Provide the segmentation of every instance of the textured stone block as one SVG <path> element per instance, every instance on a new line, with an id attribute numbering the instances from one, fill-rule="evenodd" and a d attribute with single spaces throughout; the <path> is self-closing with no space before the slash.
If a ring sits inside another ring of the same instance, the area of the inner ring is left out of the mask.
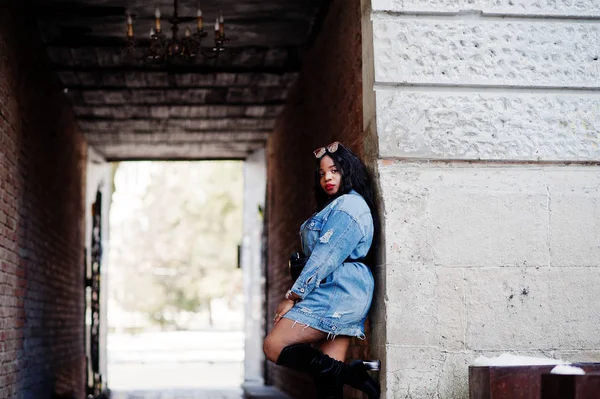
<path id="1" fill-rule="evenodd" d="M 600 268 L 586 268 L 561 269 L 553 268 L 507 268 L 469 269 L 465 271 L 467 328 L 466 329 L 466 347 L 475 350 L 523 351 L 533 348 L 548 350 L 555 348 L 575 350 L 598 347 L 600 340 L 596 331 L 600 318 L 589 306 L 597 295 L 597 288 L 600 283 Z"/>
<path id="2" fill-rule="evenodd" d="M 386 268 L 388 275 L 386 282 L 387 311 L 388 315 L 387 324 L 388 337 L 393 338 L 394 342 L 409 346 L 437 346 L 436 327 L 436 305 L 438 301 L 435 295 L 437 284 L 437 279 L 434 268 L 421 265 L 387 264 Z"/>
<path id="3" fill-rule="evenodd" d="M 438 164 L 440 167 L 425 167 L 421 164 L 381 161 L 379 168 L 382 194 L 385 206 L 386 258 L 389 263 L 437 265 L 447 267 L 497 267 L 598 266 L 600 223 L 598 204 L 600 197 L 600 177 L 597 167 L 563 167 L 551 166 L 529 167 L 472 167 Z"/>
<path id="4" fill-rule="evenodd" d="M 497 268 L 450 270 L 438 267 L 424 268 L 388 265 L 390 272 L 388 279 L 388 341 L 393 344 L 418 347 L 434 347 L 444 351 L 458 351 L 462 350 L 525 351 L 535 348 L 547 351 L 560 347 L 564 350 L 578 351 L 584 348 L 598 347 L 600 340 L 595 333 L 600 317 L 586 305 L 593 302 L 600 279 L 600 268 L 557 269 L 553 268 Z"/>
<path id="5" fill-rule="evenodd" d="M 437 389 L 439 393 L 439 398 L 450 399 L 464 399 L 468 397 L 468 367 L 474 357 L 474 354 L 462 352 L 449 352 L 443 365 L 441 377 L 438 383 Z"/>
<path id="6" fill-rule="evenodd" d="M 433 253 L 427 243 L 427 223 L 431 223 L 428 217 L 426 208 L 429 188 L 419 184 L 420 170 L 413 168 L 402 168 L 397 165 L 384 166 L 380 162 L 380 183 L 382 195 L 382 201 L 385 205 L 385 212 L 382 219 L 385 233 L 385 258 L 392 263 L 411 264 L 432 263 Z"/>
<path id="7" fill-rule="evenodd" d="M 561 359 L 569 362 L 592 363 L 596 363 L 600 362 L 600 350 L 589 348 L 584 351 L 576 350 L 556 350 L 547 352 L 547 356 L 557 359 Z"/>
<path id="8" fill-rule="evenodd" d="M 595 0 L 584 0 L 572 1 L 568 0 L 548 1 L 514 0 L 372 0 L 372 7 L 374 11 L 419 12 L 449 12 L 454 13 L 466 10 L 477 10 L 491 14 L 531 15 L 540 16 L 600 16 L 600 3 Z"/>
<path id="9" fill-rule="evenodd" d="M 600 88 L 600 64 L 598 60 L 600 49 L 600 25 L 577 22 L 542 22 L 469 19 L 458 20 L 442 19 L 377 17 L 373 19 L 374 33 L 375 83 L 467 85 L 522 86 Z"/>
<path id="10" fill-rule="evenodd" d="M 448 354 L 432 348 L 416 348 L 397 346 L 388 346 L 387 355 L 387 375 L 386 377 L 388 398 L 431 398 L 440 397 L 436 395 L 438 384 L 443 377 L 442 372 Z"/>
<path id="11" fill-rule="evenodd" d="M 376 91 L 380 156 L 386 158 L 456 159 L 517 160 L 540 161 L 600 161 L 600 96 L 556 93 L 424 92 L 385 89 Z"/>
<path id="12" fill-rule="evenodd" d="M 455 186 L 437 189 L 432 192 L 429 215 L 433 224 L 428 230 L 428 242 L 433 252 L 434 264 L 450 267 L 479 267 L 529 265 L 547 265 L 549 258 L 547 243 L 548 226 L 547 195 L 540 192 L 536 186 L 518 187 L 518 174 L 490 171 L 471 175 L 477 182 L 468 182 L 464 186 L 459 183 Z M 515 187 L 504 187 L 496 179 L 512 179 Z"/>
<path id="13" fill-rule="evenodd" d="M 388 398 L 418 398 L 428 399 L 432 398 L 461 399 L 468 397 L 468 364 L 475 356 L 471 354 L 438 351 L 433 348 L 423 348 L 399 346 L 388 346 L 388 367 L 386 377 Z"/>
<path id="14" fill-rule="evenodd" d="M 526 350 L 532 347 L 541 348 L 553 348 L 560 346 L 560 317 L 555 317 L 555 312 L 564 310 L 554 308 L 560 304 L 552 301 L 558 299 L 551 294 L 551 287 L 561 276 L 558 272 L 545 269 L 541 270 L 494 268 L 493 269 L 469 270 L 466 273 L 467 294 L 465 299 L 468 316 L 466 334 L 466 341 L 468 349 L 503 350 L 509 351 Z"/>
<path id="15" fill-rule="evenodd" d="M 600 194 L 599 179 L 593 177 L 589 180 L 578 180 L 581 184 L 571 190 L 565 190 L 553 184 L 548 189 L 556 192 L 552 197 L 549 205 L 550 209 L 549 244 L 552 251 L 551 266 L 583 266 L 600 267 Z"/>
<path id="16" fill-rule="evenodd" d="M 536 168 L 510 168 L 433 167 L 429 168 L 405 167 L 401 164 L 379 167 L 386 212 L 386 258 L 388 262 L 411 263 L 422 263 L 447 267 L 484 267 L 521 265 L 544 266 L 549 264 L 548 235 L 548 196 L 544 171 Z"/>
<path id="17" fill-rule="evenodd" d="M 395 341 L 408 346 L 433 346 L 449 350 L 464 350 L 464 334 L 466 326 L 466 319 L 464 298 L 465 294 L 463 271 L 458 269 L 448 269 L 425 266 L 387 264 L 387 270 L 389 274 L 387 281 L 388 314 L 393 316 L 388 319 L 388 333 Z"/>

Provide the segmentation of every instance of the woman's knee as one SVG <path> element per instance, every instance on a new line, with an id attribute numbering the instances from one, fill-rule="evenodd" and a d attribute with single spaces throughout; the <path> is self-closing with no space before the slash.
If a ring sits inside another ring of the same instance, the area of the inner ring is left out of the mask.
<path id="1" fill-rule="evenodd" d="M 276 338 L 269 334 L 265 339 L 263 343 L 263 351 L 267 359 L 272 362 L 276 363 L 277 360 L 281 351 L 280 344 Z"/>

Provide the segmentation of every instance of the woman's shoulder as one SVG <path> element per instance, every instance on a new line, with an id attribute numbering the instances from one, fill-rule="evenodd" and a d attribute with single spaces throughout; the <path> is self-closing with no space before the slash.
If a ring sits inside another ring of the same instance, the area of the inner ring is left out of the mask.
<path id="1" fill-rule="evenodd" d="M 348 193 L 342 195 L 336 199 L 337 203 L 334 208 L 335 209 L 346 212 L 353 215 L 358 216 L 362 214 L 370 211 L 369 207 L 364 199 L 360 194 L 353 190 Z"/>

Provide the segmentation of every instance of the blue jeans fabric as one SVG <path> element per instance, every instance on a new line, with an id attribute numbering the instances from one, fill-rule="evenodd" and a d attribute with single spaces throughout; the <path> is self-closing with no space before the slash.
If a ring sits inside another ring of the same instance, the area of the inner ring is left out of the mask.
<path id="1" fill-rule="evenodd" d="M 308 259 L 302 272 L 292 287 L 292 291 L 302 299 L 284 317 L 333 335 L 346 335 L 364 338 L 364 323 L 372 301 L 374 282 L 371 272 L 367 266 L 360 262 L 346 261 L 348 259 L 359 259 L 366 256 L 372 243 L 374 228 L 371 212 L 363 198 L 352 190 L 349 194 L 343 195 L 334 200 L 323 209 L 304 222 L 300 230 L 303 249 Z"/>

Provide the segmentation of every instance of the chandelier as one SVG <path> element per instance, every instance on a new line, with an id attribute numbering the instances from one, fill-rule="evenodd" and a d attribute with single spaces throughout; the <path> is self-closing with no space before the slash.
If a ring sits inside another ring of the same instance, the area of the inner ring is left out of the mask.
<path id="1" fill-rule="evenodd" d="M 155 26 L 150 29 L 150 42 L 148 47 L 144 51 L 144 59 L 150 62 L 162 62 L 180 59 L 188 61 L 194 58 L 199 54 L 207 58 L 215 58 L 226 49 L 224 46 L 228 41 L 225 36 L 224 27 L 224 19 L 222 13 L 216 19 L 214 27 L 215 45 L 211 48 L 202 47 L 202 40 L 208 35 L 204 30 L 204 23 L 202 11 L 198 6 L 196 17 L 178 17 L 178 0 L 174 0 L 174 7 L 173 16 L 169 20 L 172 32 L 170 37 L 164 34 L 161 28 L 161 13 L 158 5 L 155 10 Z M 126 52 L 132 55 L 136 50 L 136 43 L 133 31 L 133 23 L 131 14 L 127 13 L 127 39 Z M 185 32 L 183 37 L 179 38 L 179 24 L 184 22 L 196 19 L 196 32 L 192 33 L 189 27 L 185 27 Z"/>

